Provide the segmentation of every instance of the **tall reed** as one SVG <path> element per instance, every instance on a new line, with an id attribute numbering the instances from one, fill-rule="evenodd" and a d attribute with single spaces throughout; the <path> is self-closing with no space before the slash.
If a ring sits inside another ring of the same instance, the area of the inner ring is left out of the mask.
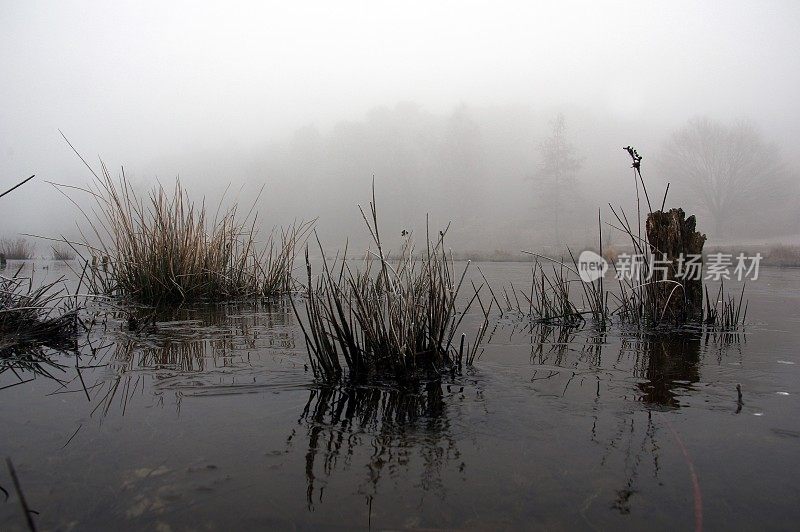
<path id="1" fill-rule="evenodd" d="M 313 370 L 316 376 L 325 379 L 337 379 L 345 373 L 352 379 L 383 377 L 401 380 L 414 378 L 423 373 L 472 364 L 478 355 L 480 341 L 486 331 L 491 304 L 487 309 L 480 300 L 478 287 L 462 309 L 458 300 L 467 270 L 456 276 L 453 261 L 444 247 L 445 229 L 432 239 L 427 233 L 425 251 L 419 255 L 415 255 L 413 241 L 408 237 L 398 258 L 392 261 L 386 255 L 380 235 L 373 183 L 373 196 L 368 217 L 361 209 L 362 216 L 377 250 L 368 252 L 361 269 L 352 269 L 346 261 L 335 259 L 332 264 L 323 256 L 322 270 L 315 282 L 306 248 L 307 282 L 305 317 L 294 309 L 303 330 Z M 471 346 L 462 335 L 458 348 L 452 342 L 464 315 L 476 300 L 483 309 L 483 321 Z"/>

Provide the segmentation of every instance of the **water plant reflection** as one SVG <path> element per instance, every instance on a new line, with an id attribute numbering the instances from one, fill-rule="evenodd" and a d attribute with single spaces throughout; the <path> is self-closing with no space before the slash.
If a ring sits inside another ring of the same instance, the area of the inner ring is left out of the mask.
<path id="1" fill-rule="evenodd" d="M 445 382 L 439 378 L 411 383 L 402 387 L 386 385 L 354 385 L 322 386 L 311 390 L 299 420 L 307 442 L 305 465 L 308 509 L 313 510 L 315 501 L 321 502 L 329 479 L 336 471 L 361 466 L 357 461 L 361 456 L 367 473 L 357 489 L 370 503 L 378 493 L 379 483 L 383 477 L 407 476 L 411 472 L 419 472 L 418 486 L 426 493 L 442 488 L 442 475 L 450 464 L 462 472 L 465 466 L 453 432 L 452 409 L 464 398 L 464 388 L 476 385 L 475 381 L 457 380 Z M 290 444 L 298 435 L 294 431 L 289 439 Z"/>
<path id="2" fill-rule="evenodd" d="M 181 309 L 166 311 L 136 321 L 153 324 L 138 331 L 130 332 L 123 326 L 111 343 L 94 354 L 95 363 L 106 368 L 98 377 L 95 396 L 99 401 L 94 410 L 106 414 L 117 400 L 123 414 L 128 402 L 136 390 L 148 385 L 161 404 L 168 393 L 174 396 L 176 407 L 180 408 L 181 398 L 186 395 L 199 395 L 245 393 L 270 385 L 275 379 L 275 369 L 267 366 L 273 357 L 294 367 L 304 365 L 299 360 L 293 361 L 298 349 L 294 317 L 289 304 L 281 300 L 271 300 L 245 305 L 212 306 L 193 310 Z M 138 311 L 126 311 L 125 321 Z"/>
<path id="3" fill-rule="evenodd" d="M 679 408 L 681 396 L 692 390 L 692 384 L 700 381 L 699 365 L 702 357 L 707 354 L 714 355 L 718 362 L 744 340 L 744 335 L 737 333 L 722 333 L 710 331 L 653 331 L 645 333 L 637 330 L 627 331 L 613 336 L 602 330 L 589 331 L 573 327 L 558 327 L 541 324 L 532 324 L 524 331 L 530 336 L 531 350 L 530 360 L 535 369 L 531 381 L 561 381 L 561 396 L 566 394 L 573 379 L 595 378 L 599 385 L 602 375 L 607 375 L 609 380 L 616 374 L 622 378 L 629 375 L 639 380 L 635 388 L 641 393 L 637 399 L 647 404 Z"/>

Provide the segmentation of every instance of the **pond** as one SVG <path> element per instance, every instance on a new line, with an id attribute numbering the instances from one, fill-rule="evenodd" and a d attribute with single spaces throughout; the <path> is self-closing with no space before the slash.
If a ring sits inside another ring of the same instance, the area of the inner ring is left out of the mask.
<path id="1" fill-rule="evenodd" d="M 482 529 L 525 528 L 572 529 L 790 529 L 800 520 L 800 373 L 800 270 L 762 268 L 759 280 L 747 284 L 748 323 L 742 334 L 642 334 L 625 328 L 568 330 L 533 325 L 513 315 L 494 316 L 476 366 L 438 379 L 401 387 L 385 383 L 332 387 L 316 381 L 309 367 L 303 335 L 288 299 L 180 310 L 156 318 L 156 326 L 134 334 L 120 314 L 98 324 L 80 343 L 81 357 L 62 353 L 53 358 L 62 368 L 45 368 L 56 380 L 40 375 L 22 384 L 9 370 L 0 374 L 0 451 L 12 461 L 38 528 L 55 530 L 112 529 L 194 530 L 279 528 L 384 529 Z M 26 530 L 26 522 L 8 471 L 1 469 L 0 530 Z M 530 263 L 487 263 L 479 265 L 489 280 L 522 286 L 530 277 Z M 466 321 L 483 319 L 478 311 Z"/>

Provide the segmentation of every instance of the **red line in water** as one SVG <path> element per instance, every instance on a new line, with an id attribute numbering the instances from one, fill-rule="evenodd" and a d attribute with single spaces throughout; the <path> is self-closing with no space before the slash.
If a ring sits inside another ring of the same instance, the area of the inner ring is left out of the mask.
<path id="1" fill-rule="evenodd" d="M 692 482 L 693 488 L 695 523 L 695 532 L 702 532 L 703 526 L 703 518 L 702 497 L 699 480 L 697 475 L 691 458 L 686 447 L 667 417 L 663 416 L 669 429 L 679 446 L 687 464 Z"/>

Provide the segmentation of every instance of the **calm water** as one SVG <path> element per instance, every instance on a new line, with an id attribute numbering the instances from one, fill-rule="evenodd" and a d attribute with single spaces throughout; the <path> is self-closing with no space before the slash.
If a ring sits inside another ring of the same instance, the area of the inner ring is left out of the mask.
<path id="1" fill-rule="evenodd" d="M 0 390 L 0 451 L 13 461 L 39 528 L 60 530 L 121 529 L 197 530 L 238 528 L 445 529 L 693 529 L 796 529 L 800 516 L 800 355 L 800 270 L 762 269 L 761 279 L 749 285 L 748 327 L 742 336 L 644 336 L 616 329 L 604 333 L 537 328 L 508 316 L 495 319 L 475 369 L 407 390 L 389 386 L 327 387 L 315 382 L 307 367 L 304 341 L 287 301 L 176 312 L 162 318 L 155 331 L 138 335 L 124 332 L 122 319 L 112 319 L 83 340 L 82 357 L 58 356 L 65 368 L 49 370 L 64 384 L 44 378 Z M 25 523 L 7 471 L 1 468 L 0 516 L 0 530 L 25 530 Z M 486 277 L 522 285 L 530 276 L 529 263 L 481 264 Z M 0 387 L 17 381 L 8 370 L 0 375 Z M 742 403 L 737 400 L 736 384 L 742 385 Z"/>

